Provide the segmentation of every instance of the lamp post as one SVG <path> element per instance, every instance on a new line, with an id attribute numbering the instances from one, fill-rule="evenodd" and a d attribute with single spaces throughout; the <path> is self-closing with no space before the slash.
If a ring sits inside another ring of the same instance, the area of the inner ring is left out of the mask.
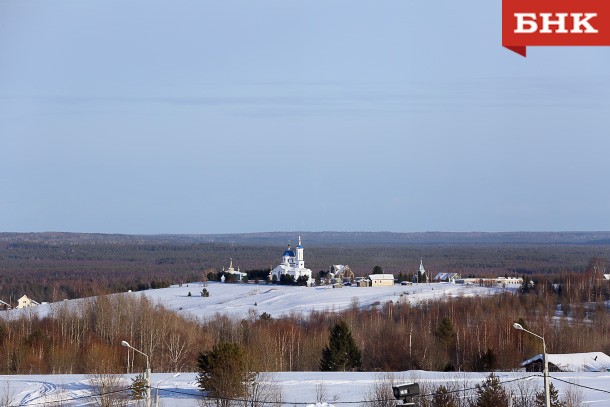
<path id="1" fill-rule="evenodd" d="M 151 407 L 151 372 L 148 355 L 130 345 L 128 342 L 123 340 L 121 343 L 122 346 L 127 347 L 139 353 L 144 356 L 145 356 L 146 360 L 146 380 L 147 384 L 146 389 L 146 393 L 147 407 Z"/>
<path id="2" fill-rule="evenodd" d="M 548 362 L 547 355 L 546 346 L 544 337 L 538 335 L 525 329 L 521 324 L 515 322 L 513 325 L 514 329 L 521 330 L 534 336 L 542 340 L 543 344 L 544 369 L 543 375 L 544 379 L 545 395 L 545 407 L 551 407 L 550 402 L 549 379 Z"/>
<path id="3" fill-rule="evenodd" d="M 169 377 L 168 379 L 164 379 L 157 382 L 156 388 L 155 407 L 158 407 L 159 403 L 159 387 L 161 383 L 167 380 L 169 380 Z M 175 374 L 171 377 L 174 378 L 180 376 L 180 372 Z"/>

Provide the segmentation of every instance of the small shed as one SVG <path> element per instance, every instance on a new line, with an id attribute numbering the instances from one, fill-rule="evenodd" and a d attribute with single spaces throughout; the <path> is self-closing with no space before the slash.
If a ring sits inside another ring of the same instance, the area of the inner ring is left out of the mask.
<path id="1" fill-rule="evenodd" d="M 394 284 L 394 278 L 393 274 L 371 274 L 373 275 L 369 275 L 369 280 L 371 281 L 371 285 L 372 287 L 381 286 L 393 286 Z"/>
<path id="2" fill-rule="evenodd" d="M 358 280 L 354 283 L 358 286 L 356 287 L 369 287 L 369 284 L 370 280 L 366 279 L 360 279 L 362 280 Z"/>
<path id="3" fill-rule="evenodd" d="M 586 353 L 556 354 L 547 354 L 549 367 L 549 371 L 554 372 L 610 372 L 610 357 L 602 352 L 588 352 Z M 525 367 L 526 371 L 535 372 L 542 372 L 544 368 L 544 359 L 542 354 L 539 354 L 521 363 L 521 367 Z"/>

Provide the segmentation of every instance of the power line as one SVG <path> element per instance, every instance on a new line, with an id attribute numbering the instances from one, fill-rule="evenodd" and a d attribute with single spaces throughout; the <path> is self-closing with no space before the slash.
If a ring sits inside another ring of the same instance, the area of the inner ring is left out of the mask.
<path id="1" fill-rule="evenodd" d="M 241 402 L 248 401 L 254 403 L 262 403 L 280 405 L 288 405 L 292 406 L 297 405 L 309 405 L 315 403 L 311 401 L 306 402 L 298 401 L 272 401 L 252 400 L 241 398 L 219 397 L 211 397 L 203 394 L 202 397 L 214 400 L 234 401 Z M 396 401 L 396 399 L 393 398 L 389 399 L 375 399 L 352 401 L 335 401 L 329 402 L 335 405 L 344 405 L 368 403 L 378 403 L 390 401 Z M 478 387 L 464 388 L 448 391 L 443 394 L 449 394 L 466 392 L 476 390 L 482 387 L 486 387 L 487 383 L 484 382 L 482 385 L 478 385 Z M 543 377 L 540 375 L 531 375 L 522 377 L 511 379 L 499 383 L 500 385 L 528 379 L 532 377 Z M 192 396 L 192 393 L 188 393 L 176 390 L 160 389 L 160 391 L 166 391 L 166 392 Z M 427 394 L 413 396 L 413 398 L 419 398 L 432 397 L 439 393 L 436 392 Z"/>
<path id="2" fill-rule="evenodd" d="M 464 388 L 453 390 L 448 390 L 445 394 L 450 394 L 476 390 L 482 387 L 486 387 L 488 386 L 487 382 L 483 382 L 483 384 L 479 384 L 477 388 L 477 386 L 469 388 Z M 528 375 L 530 376 L 519 377 L 511 380 L 501 381 L 497 384 L 502 385 L 514 382 L 528 379 L 532 377 L 543 377 L 540 375 Z M 431 397 L 439 393 L 437 392 L 427 394 L 415 396 L 413 397 Z"/>
<path id="3" fill-rule="evenodd" d="M 314 402 L 288 401 L 279 401 L 253 400 L 242 398 L 218 397 L 213 397 L 205 395 L 200 395 L 204 398 L 214 400 L 218 400 L 242 402 L 263 403 L 282 406 L 283 405 L 296 406 L 314 404 Z M 58 403 L 92 398 L 96 398 L 118 393 L 134 390 L 133 386 L 121 389 L 82 396 L 71 397 L 53 400 Z M 346 401 L 333 401 L 329 403 L 340 405 L 347 405 L 367 403 L 378 403 L 390 401 L 394 401 L 396 399 L 368 399 L 370 400 Z M 552 379 L 571 385 L 610 394 L 610 391 L 580 384 L 554 377 L 548 376 Z M 474 387 L 464 388 L 449 390 L 442 394 L 464 393 L 486 387 L 488 383 L 484 382 Z M 515 378 L 510 380 L 500 381 L 498 385 L 504 385 L 515 382 L 529 379 L 533 377 L 544 377 L 538 374 Z M 185 395 L 190 397 L 197 396 L 190 392 L 158 388 L 159 391 L 164 392 Z M 13 407 L 32 406 L 48 404 L 49 400 L 32 403 L 21 403 L 17 405 L 9 405 L 6 407 Z M 423 398 L 432 397 L 439 394 L 437 391 L 432 393 L 414 395 L 413 398 Z"/>
<path id="4" fill-rule="evenodd" d="M 550 376 L 549 377 L 555 380 L 579 387 L 585 388 L 591 390 L 597 391 L 610 394 L 610 391 L 596 388 L 588 386 L 583 385 L 565 380 Z"/>

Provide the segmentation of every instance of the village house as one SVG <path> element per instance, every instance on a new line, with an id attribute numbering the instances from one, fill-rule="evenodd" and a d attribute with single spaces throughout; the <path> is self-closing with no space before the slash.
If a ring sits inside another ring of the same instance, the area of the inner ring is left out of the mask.
<path id="1" fill-rule="evenodd" d="M 370 280 L 367 278 L 361 277 L 357 277 L 354 282 L 354 284 L 358 287 L 369 287 L 370 283 Z"/>
<path id="2" fill-rule="evenodd" d="M 602 352 L 589 352 L 585 353 L 559 354 L 547 354 L 549 369 L 550 372 L 610 372 L 610 357 Z M 542 354 L 539 354 L 521 363 L 521 366 L 525 368 L 527 372 L 542 372 L 544 368 L 544 359 Z"/>
<path id="3" fill-rule="evenodd" d="M 373 274 L 369 275 L 369 277 L 370 282 L 371 280 L 371 285 L 372 287 L 383 286 L 393 286 L 394 284 L 394 278 L 393 274 Z"/>
<path id="4" fill-rule="evenodd" d="M 438 282 L 446 282 L 455 283 L 455 280 L 461 278 L 460 274 L 456 273 L 438 273 L 433 279 L 433 281 Z"/>
<path id="5" fill-rule="evenodd" d="M 0 309 L 3 310 L 10 310 L 12 307 L 7 303 L 1 300 L 0 301 Z"/>
<path id="6" fill-rule="evenodd" d="M 22 296 L 22 297 L 18 299 L 18 304 L 16 308 L 19 309 L 40 305 L 39 303 L 31 299 L 25 295 Z"/>
<path id="7" fill-rule="evenodd" d="M 495 278 L 457 278 L 453 281 L 457 284 L 475 284 L 483 286 L 493 287 L 493 286 L 505 288 L 511 287 L 515 287 L 517 288 L 523 285 L 523 278 L 519 277 L 497 277 Z M 530 285 L 533 286 L 534 282 L 530 281 Z"/>

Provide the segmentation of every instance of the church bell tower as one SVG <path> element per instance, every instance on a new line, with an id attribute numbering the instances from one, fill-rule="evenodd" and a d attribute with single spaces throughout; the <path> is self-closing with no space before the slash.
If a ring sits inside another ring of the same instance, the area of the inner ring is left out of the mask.
<path id="1" fill-rule="evenodd" d="M 304 257 L 303 252 L 304 250 L 301 242 L 301 238 L 299 235 L 299 240 L 297 248 L 297 267 L 300 268 L 305 268 L 304 261 Z"/>

